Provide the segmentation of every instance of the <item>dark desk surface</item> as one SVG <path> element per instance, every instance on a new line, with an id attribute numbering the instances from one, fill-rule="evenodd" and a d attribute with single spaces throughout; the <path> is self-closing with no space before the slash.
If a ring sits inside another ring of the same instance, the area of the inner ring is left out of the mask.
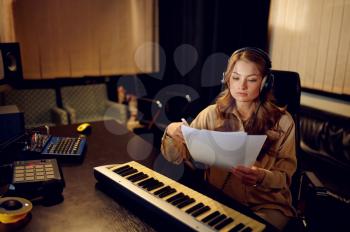
<path id="1" fill-rule="evenodd" d="M 62 169 L 66 186 L 63 191 L 64 201 L 56 205 L 47 207 L 42 205 L 35 205 L 33 208 L 31 221 L 21 231 L 72 231 L 76 232 L 81 231 L 87 232 L 106 231 L 154 231 L 153 229 L 116 202 L 95 187 L 96 181 L 93 174 L 93 167 L 101 165 L 117 163 L 123 163 L 138 158 L 148 158 L 142 161 L 147 165 L 151 165 L 155 157 L 159 155 L 158 151 L 153 149 L 151 145 L 113 121 L 97 122 L 92 124 L 92 133 L 87 137 L 88 145 L 86 155 L 82 164 L 68 165 L 62 165 Z M 78 136 L 75 125 L 59 126 L 51 128 L 51 134 L 62 136 Z"/>
<path id="2" fill-rule="evenodd" d="M 95 186 L 97 182 L 93 173 L 93 168 L 102 165 L 129 162 L 127 161 L 135 160 L 157 171 L 167 175 L 175 180 L 183 174 L 184 167 L 180 165 L 173 165 L 165 161 L 157 149 L 153 148 L 151 144 L 147 142 L 140 137 L 128 131 L 123 127 L 112 121 L 92 123 L 92 132 L 87 138 L 88 142 L 87 151 L 84 160 L 81 164 L 61 164 L 66 186 L 63 191 L 64 200 L 60 203 L 52 206 L 46 206 L 39 204 L 35 204 L 32 211 L 32 217 L 28 224 L 20 230 L 23 231 L 72 231 L 77 232 L 82 231 L 86 232 L 107 231 L 155 231 L 156 226 L 145 219 L 143 215 L 138 215 L 129 207 L 125 207 L 125 201 L 115 200 Z M 70 125 L 66 126 L 59 126 L 51 128 L 51 134 L 59 136 L 78 136 L 76 129 L 77 125 Z"/>

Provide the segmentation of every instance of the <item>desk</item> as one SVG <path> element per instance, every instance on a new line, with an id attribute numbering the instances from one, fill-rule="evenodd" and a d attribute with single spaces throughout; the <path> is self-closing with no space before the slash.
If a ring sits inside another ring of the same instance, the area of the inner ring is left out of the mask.
<path id="1" fill-rule="evenodd" d="M 106 164 L 119 163 L 123 163 L 134 159 L 127 155 L 128 143 L 132 142 L 131 146 L 137 146 L 140 151 L 150 151 L 148 158 L 141 162 L 149 167 L 153 160 L 160 153 L 155 149 L 150 149 L 150 145 L 139 137 L 129 132 L 123 127 L 111 121 L 92 123 L 92 133 L 87 137 L 88 145 L 86 155 L 82 164 L 62 165 L 62 170 L 64 177 L 66 186 L 63 191 L 64 201 L 56 205 L 47 207 L 40 205 L 34 205 L 32 212 L 32 220 L 20 231 L 31 231 L 35 232 L 46 231 L 87 232 L 106 231 L 154 231 L 152 228 L 108 196 L 99 190 L 95 188 L 96 181 L 93 174 L 93 167 Z M 78 136 L 76 129 L 76 125 L 70 125 L 66 126 L 51 127 L 51 134 L 61 136 Z"/>
<path id="2" fill-rule="evenodd" d="M 79 164 L 61 164 L 66 186 L 63 191 L 64 201 L 58 204 L 48 207 L 38 204 L 33 207 L 31 221 L 20 231 L 31 231 L 36 232 L 44 231 L 77 232 L 81 231 L 88 232 L 104 231 L 108 232 L 113 231 L 154 231 L 160 227 L 146 219 L 149 213 L 138 214 L 122 200 L 115 200 L 95 186 L 96 182 L 93 172 L 93 167 L 107 164 L 120 163 L 136 160 L 146 166 L 153 168 L 153 165 L 159 161 L 161 156 L 158 150 L 140 137 L 128 131 L 122 126 L 112 121 L 96 122 L 92 123 L 92 132 L 87 138 L 88 142 L 87 151 L 83 163 Z M 51 128 L 51 134 L 59 136 L 76 136 L 80 135 L 76 131 L 76 125 L 69 125 L 67 126 L 57 126 Z M 246 208 L 245 214 L 252 215 Z M 235 209 L 240 207 L 236 202 Z"/>

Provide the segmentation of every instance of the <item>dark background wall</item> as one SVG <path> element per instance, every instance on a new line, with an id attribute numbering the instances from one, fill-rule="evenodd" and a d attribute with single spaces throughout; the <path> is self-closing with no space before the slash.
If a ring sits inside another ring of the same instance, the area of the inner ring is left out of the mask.
<path id="1" fill-rule="evenodd" d="M 252 0 L 238 1 L 240 0 L 225 1 L 193 0 L 159 0 L 159 39 L 160 45 L 164 50 L 166 61 L 164 75 L 161 86 L 166 86 L 176 84 L 181 84 L 192 87 L 200 96 L 195 107 L 191 109 L 191 114 L 195 115 L 201 109 L 213 101 L 221 89 L 220 82 L 222 75 L 227 63 L 227 58 L 237 49 L 246 46 L 255 46 L 263 49 L 267 49 L 267 32 L 269 8 L 270 1 Z M 194 47 L 198 54 L 198 59 L 192 69 L 185 73 L 179 72 L 178 67 L 186 67 L 186 63 L 191 62 L 191 51 L 183 51 L 177 65 L 173 59 L 175 50 L 185 44 L 190 45 Z M 175 100 L 175 98 L 168 102 L 175 120 L 176 114 L 181 112 L 181 106 L 185 103 L 184 99 Z"/>

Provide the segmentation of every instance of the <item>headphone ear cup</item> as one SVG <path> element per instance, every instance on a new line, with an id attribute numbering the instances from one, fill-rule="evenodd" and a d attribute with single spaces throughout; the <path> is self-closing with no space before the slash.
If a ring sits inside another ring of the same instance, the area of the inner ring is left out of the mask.
<path id="1" fill-rule="evenodd" d="M 226 82 L 225 77 L 225 73 L 224 71 L 222 76 L 221 83 L 221 91 L 222 91 L 229 87 L 227 83 Z"/>
<path id="2" fill-rule="evenodd" d="M 267 76 L 265 76 L 262 81 L 260 88 L 260 94 L 265 87 L 266 82 L 267 78 Z"/>
<path id="3" fill-rule="evenodd" d="M 264 102 L 269 91 L 272 89 L 274 80 L 274 76 L 271 74 L 267 74 L 262 81 L 261 87 L 260 90 L 260 94 L 259 96 L 260 102 Z"/>

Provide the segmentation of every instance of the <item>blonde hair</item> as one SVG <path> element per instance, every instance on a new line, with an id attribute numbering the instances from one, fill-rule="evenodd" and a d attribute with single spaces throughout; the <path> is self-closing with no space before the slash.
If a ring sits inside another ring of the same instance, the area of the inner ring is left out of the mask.
<path id="1" fill-rule="evenodd" d="M 216 124 L 216 130 L 225 131 L 233 131 L 238 130 L 238 125 L 234 124 L 238 120 L 232 120 L 234 116 L 232 113 L 236 106 L 236 101 L 232 96 L 228 87 L 229 85 L 229 80 L 232 74 L 235 65 L 238 60 L 243 60 L 255 63 L 259 71 L 263 77 L 270 74 L 270 69 L 269 65 L 266 61 L 266 59 L 256 52 L 249 50 L 245 50 L 237 53 L 233 53 L 228 62 L 227 68 L 225 72 L 224 79 L 226 87 L 219 95 L 216 100 L 216 111 L 218 116 L 218 120 Z M 267 94 L 265 100 L 261 103 L 258 97 L 255 101 L 256 110 L 245 124 L 245 131 L 249 134 L 268 134 L 267 131 L 273 128 L 286 110 L 278 107 L 274 104 L 275 100 L 271 90 Z M 276 139 L 268 136 L 266 146 Z"/>

